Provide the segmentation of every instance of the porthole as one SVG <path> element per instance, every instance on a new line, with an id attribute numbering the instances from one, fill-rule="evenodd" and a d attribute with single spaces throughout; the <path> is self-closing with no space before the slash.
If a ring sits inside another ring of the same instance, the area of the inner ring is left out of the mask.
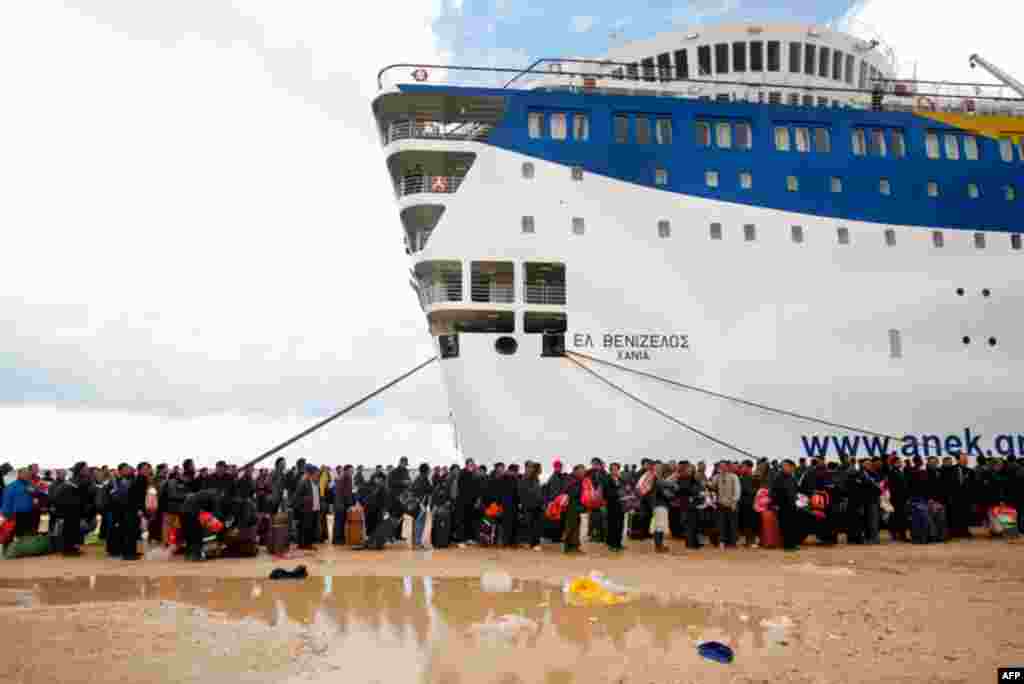
<path id="1" fill-rule="evenodd" d="M 989 337 L 988 342 L 989 346 L 994 347 L 997 345 L 997 339 L 993 337 Z"/>
<path id="2" fill-rule="evenodd" d="M 495 343 L 495 348 L 498 353 L 504 355 L 511 355 L 516 353 L 518 348 L 518 344 L 515 338 L 507 336 L 503 336 L 498 338 Z"/>
<path id="3" fill-rule="evenodd" d="M 965 336 L 961 339 L 964 345 L 969 345 L 971 341 L 971 339 L 969 336 Z"/>
<path id="4" fill-rule="evenodd" d="M 982 290 L 982 295 L 987 298 L 991 296 L 991 292 L 990 289 L 986 288 Z"/>
<path id="5" fill-rule="evenodd" d="M 956 293 L 959 296 L 964 296 L 965 292 L 964 288 L 957 288 Z"/>

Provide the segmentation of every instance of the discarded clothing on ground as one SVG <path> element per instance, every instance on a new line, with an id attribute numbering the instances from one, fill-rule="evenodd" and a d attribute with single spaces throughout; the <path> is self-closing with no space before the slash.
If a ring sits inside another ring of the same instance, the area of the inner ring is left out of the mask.
<path id="1" fill-rule="evenodd" d="M 305 565 L 298 565 L 296 568 L 290 571 L 282 568 L 275 568 L 270 574 L 269 579 L 273 580 L 290 579 L 304 579 L 308 577 L 308 573 Z"/>

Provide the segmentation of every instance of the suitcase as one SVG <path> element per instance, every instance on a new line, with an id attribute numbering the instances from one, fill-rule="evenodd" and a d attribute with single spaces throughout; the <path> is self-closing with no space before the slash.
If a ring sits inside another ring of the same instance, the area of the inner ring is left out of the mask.
<path id="1" fill-rule="evenodd" d="M 911 539 L 912 543 L 919 544 L 925 544 L 929 542 L 931 523 L 931 519 L 927 502 L 919 501 L 914 501 L 909 504 L 910 509 Z"/>
<path id="2" fill-rule="evenodd" d="M 769 509 L 762 512 L 761 515 L 760 546 L 764 548 L 774 549 L 783 548 L 781 531 L 778 520 L 777 512 Z"/>
<path id="3" fill-rule="evenodd" d="M 450 544 L 451 524 L 451 507 L 446 505 L 436 508 L 433 512 L 433 522 L 431 532 L 431 542 L 432 548 L 439 549 L 447 548 Z"/>
<path id="4" fill-rule="evenodd" d="M 285 553 L 290 549 L 289 530 L 289 525 L 279 525 L 275 524 L 270 527 L 269 537 L 267 545 L 268 551 L 273 555 L 280 555 Z"/>
<path id="5" fill-rule="evenodd" d="M 363 545 L 366 541 L 365 520 L 365 513 L 363 507 L 357 504 L 348 509 L 346 515 L 344 532 L 345 536 L 345 543 L 351 546 Z"/>
<path id="6" fill-rule="evenodd" d="M 495 521 L 485 517 L 480 523 L 478 540 L 481 546 L 492 546 L 497 544 L 497 525 Z"/>
<path id="7" fill-rule="evenodd" d="M 396 527 L 400 522 L 399 518 L 390 517 L 381 520 L 373 531 L 366 543 L 365 548 L 372 550 L 383 550 L 389 542 L 394 539 Z"/>

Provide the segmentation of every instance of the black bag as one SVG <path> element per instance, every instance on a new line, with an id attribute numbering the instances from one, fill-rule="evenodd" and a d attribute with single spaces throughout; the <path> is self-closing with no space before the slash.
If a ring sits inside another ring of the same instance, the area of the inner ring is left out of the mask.
<path id="1" fill-rule="evenodd" d="M 372 550 L 383 550 L 388 542 L 394 539 L 397 519 L 390 517 L 380 521 L 366 542 L 365 548 Z"/>
<path id="2" fill-rule="evenodd" d="M 412 492 L 407 490 L 400 495 L 398 499 L 400 505 L 403 513 L 412 517 L 415 519 L 418 515 L 420 510 L 420 501 Z"/>
<path id="3" fill-rule="evenodd" d="M 431 531 L 431 544 L 433 548 L 438 549 L 447 548 L 450 544 L 451 522 L 451 508 L 448 504 L 434 509 L 433 514 L 433 521 Z"/>

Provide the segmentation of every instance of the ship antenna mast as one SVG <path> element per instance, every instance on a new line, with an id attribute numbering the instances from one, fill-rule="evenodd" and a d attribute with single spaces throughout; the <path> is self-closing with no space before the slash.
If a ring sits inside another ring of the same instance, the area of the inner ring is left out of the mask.
<path id="1" fill-rule="evenodd" d="M 1003 70 L 986 60 L 977 54 L 970 55 L 970 64 L 971 68 L 981 67 L 997 79 L 1024 98 L 1024 83 L 1022 83 Z"/>

